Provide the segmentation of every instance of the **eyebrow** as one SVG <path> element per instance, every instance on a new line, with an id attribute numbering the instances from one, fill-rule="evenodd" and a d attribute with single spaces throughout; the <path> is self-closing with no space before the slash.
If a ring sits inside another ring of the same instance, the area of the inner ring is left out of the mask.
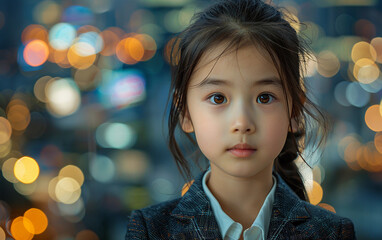
<path id="1" fill-rule="evenodd" d="M 213 78 L 205 78 L 204 80 L 197 84 L 192 87 L 199 88 L 201 88 L 205 86 L 211 86 L 209 85 L 216 86 L 232 86 L 232 83 L 229 81 L 221 79 Z M 282 87 L 282 84 L 280 80 L 276 77 L 271 77 L 273 78 L 266 78 L 255 81 L 253 81 L 251 87 L 262 85 L 272 85 L 278 87 Z"/>

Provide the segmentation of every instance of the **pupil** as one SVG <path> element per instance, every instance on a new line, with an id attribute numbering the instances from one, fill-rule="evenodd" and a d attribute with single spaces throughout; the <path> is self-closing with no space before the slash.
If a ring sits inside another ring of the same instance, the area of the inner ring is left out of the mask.
<path id="1" fill-rule="evenodd" d="M 260 101 L 263 103 L 265 103 L 269 101 L 269 96 L 265 95 L 261 95 L 263 96 L 260 96 Z"/>
<path id="2" fill-rule="evenodd" d="M 223 97 L 221 96 L 215 96 L 215 102 L 218 103 L 222 103 L 223 101 Z"/>

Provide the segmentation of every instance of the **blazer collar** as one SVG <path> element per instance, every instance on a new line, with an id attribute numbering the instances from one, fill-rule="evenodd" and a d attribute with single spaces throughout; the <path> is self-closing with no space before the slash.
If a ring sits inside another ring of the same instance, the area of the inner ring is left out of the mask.
<path id="1" fill-rule="evenodd" d="M 200 231 L 202 239 L 222 239 L 221 234 L 209 201 L 202 188 L 202 179 L 205 171 L 199 175 L 186 193 L 181 199 L 170 215 L 174 217 L 185 224 L 185 221 L 192 221 L 188 224 L 196 224 L 195 228 Z M 305 206 L 304 201 L 300 199 L 290 188 L 282 178 L 276 173 L 273 174 L 277 177 L 277 183 L 271 218 L 268 234 L 268 239 L 276 239 L 277 236 L 282 236 L 285 230 L 285 226 L 299 222 L 305 221 L 311 217 Z"/>

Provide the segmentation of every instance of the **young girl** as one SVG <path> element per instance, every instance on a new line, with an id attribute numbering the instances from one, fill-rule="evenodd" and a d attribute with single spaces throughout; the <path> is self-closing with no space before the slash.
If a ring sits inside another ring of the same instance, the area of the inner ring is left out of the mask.
<path id="1" fill-rule="evenodd" d="M 311 136 L 305 136 L 307 124 L 320 123 L 322 136 L 326 131 L 325 118 L 307 97 L 301 74 L 307 53 L 295 31 L 276 8 L 259 0 L 221 0 L 195 16 L 191 25 L 180 34 L 179 41 L 174 41 L 173 63 L 173 75 L 171 89 L 171 108 L 169 120 L 169 147 L 183 176 L 191 179 L 190 168 L 175 138 L 175 131 L 178 125 L 209 161 L 210 167 L 198 176 L 183 197 L 133 212 L 128 223 L 126 239 L 311 239 L 355 239 L 353 223 L 326 210 L 310 204 L 305 189 L 294 160 L 300 155 Z"/>

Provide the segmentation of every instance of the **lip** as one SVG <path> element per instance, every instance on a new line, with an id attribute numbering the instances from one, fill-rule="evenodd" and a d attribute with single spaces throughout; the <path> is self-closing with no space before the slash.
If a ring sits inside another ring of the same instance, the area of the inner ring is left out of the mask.
<path id="1" fill-rule="evenodd" d="M 230 153 L 237 157 L 248 157 L 252 155 L 256 150 L 255 148 L 250 145 L 249 145 L 245 143 L 240 143 L 242 144 L 237 144 L 228 150 Z"/>

